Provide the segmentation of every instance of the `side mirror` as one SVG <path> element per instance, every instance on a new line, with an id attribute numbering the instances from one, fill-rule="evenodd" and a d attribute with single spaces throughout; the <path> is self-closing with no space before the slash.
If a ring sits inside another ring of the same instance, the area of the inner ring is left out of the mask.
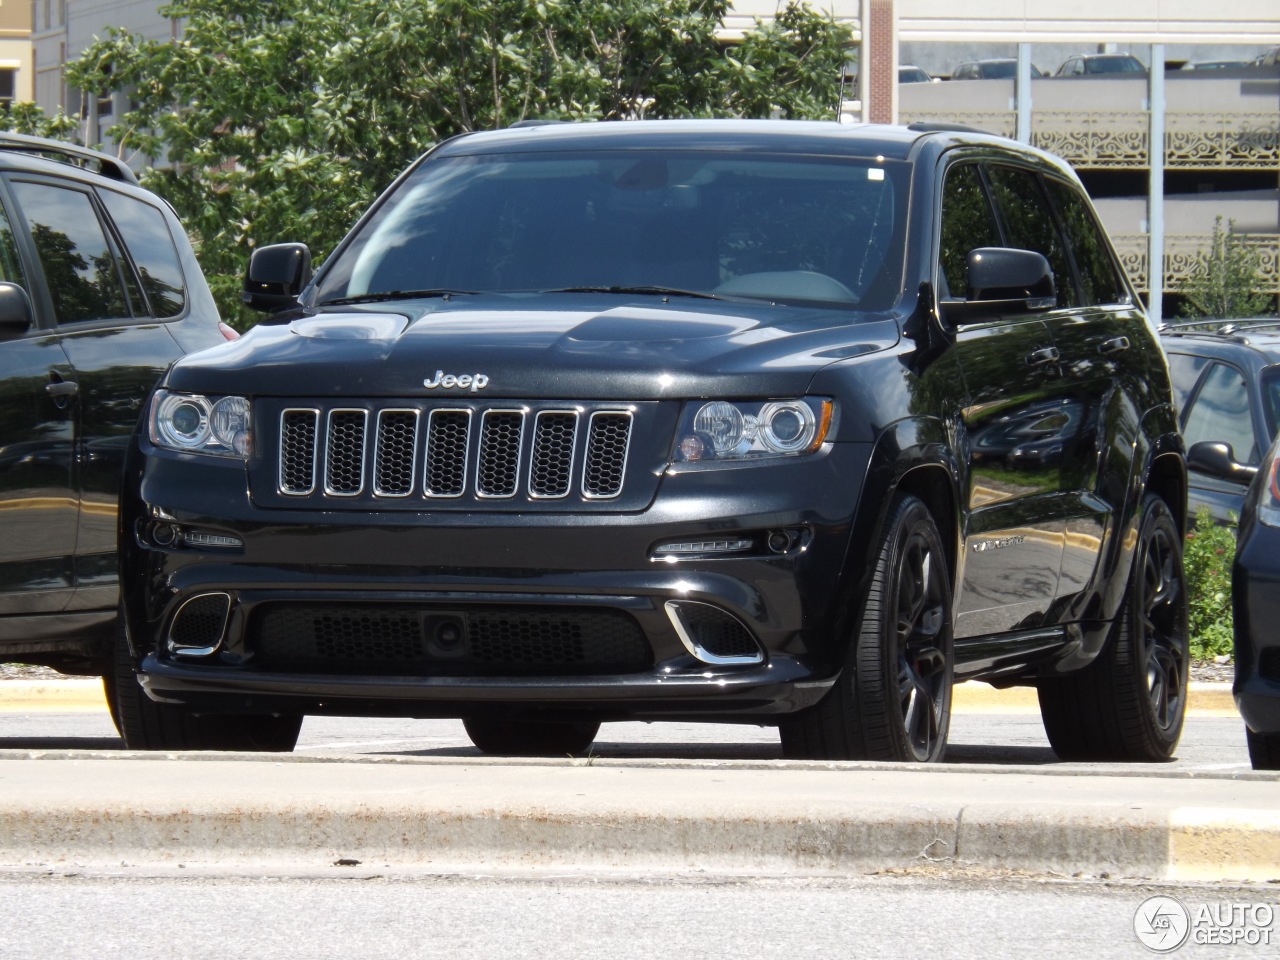
<path id="1" fill-rule="evenodd" d="M 1202 441 L 1193 445 L 1187 453 L 1187 469 L 1210 476 L 1246 485 L 1252 481 L 1258 471 L 1258 467 L 1237 462 L 1231 445 L 1225 442 L 1211 441 Z"/>
<path id="2" fill-rule="evenodd" d="M 16 339 L 26 333 L 33 324 L 33 312 L 30 300 L 25 290 L 16 284 L 0 281 L 0 341 Z"/>
<path id="3" fill-rule="evenodd" d="M 310 251 L 306 245 L 297 243 L 284 243 L 257 248 L 251 255 L 244 279 L 242 301 L 253 309 L 263 311 L 272 311 L 296 305 L 299 294 L 310 281 L 312 275 Z"/>
<path id="4" fill-rule="evenodd" d="M 953 324 L 980 322 L 1005 316 L 1050 310 L 1057 304 L 1057 292 L 1050 265 L 1044 256 L 1037 252 L 1019 249 L 990 247 L 971 250 L 967 258 L 968 287 L 965 301 L 943 301 L 942 308 L 943 316 Z"/>

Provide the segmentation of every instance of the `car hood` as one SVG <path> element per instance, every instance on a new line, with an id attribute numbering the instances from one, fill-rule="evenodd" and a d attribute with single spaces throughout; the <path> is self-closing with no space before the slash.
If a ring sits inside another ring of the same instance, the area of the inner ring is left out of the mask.
<path id="1" fill-rule="evenodd" d="M 775 396 L 804 394 L 815 372 L 828 364 L 894 346 L 900 336 L 897 322 L 885 315 L 872 316 L 851 310 L 654 297 L 631 300 L 619 297 L 576 294 L 522 297 L 458 296 L 445 300 L 320 313 L 280 325 L 260 325 L 238 340 L 185 357 L 170 370 L 165 383 L 169 388 L 208 393 L 289 396 L 470 396 L 643 400 L 690 396 Z"/>

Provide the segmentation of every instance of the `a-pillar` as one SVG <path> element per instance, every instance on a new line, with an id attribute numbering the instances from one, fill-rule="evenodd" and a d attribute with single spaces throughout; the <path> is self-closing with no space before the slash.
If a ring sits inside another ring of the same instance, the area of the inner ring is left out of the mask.
<path id="1" fill-rule="evenodd" d="M 894 0 L 861 0 L 861 42 L 859 76 L 859 94 L 862 104 L 862 121 L 872 123 L 896 123 L 898 118 L 898 27 Z"/>

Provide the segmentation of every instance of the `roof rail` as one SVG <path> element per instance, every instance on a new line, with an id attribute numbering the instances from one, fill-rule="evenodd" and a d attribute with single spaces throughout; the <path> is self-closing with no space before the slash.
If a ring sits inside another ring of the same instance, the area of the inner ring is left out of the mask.
<path id="1" fill-rule="evenodd" d="M 121 160 L 99 151 L 51 139 L 7 132 L 1 132 L 0 137 L 0 151 L 10 151 L 45 156 L 49 158 L 82 166 L 93 163 L 97 173 L 109 179 L 137 185 L 138 180 L 132 169 Z"/>
<path id="2" fill-rule="evenodd" d="M 514 122 L 508 125 L 506 129 L 516 129 L 573 123 L 575 121 L 559 119 L 523 119 Z"/>
<path id="3" fill-rule="evenodd" d="M 994 134 L 990 131 L 963 124 L 945 121 L 917 121 L 907 125 L 907 129 L 916 132 L 959 132 L 981 134 L 992 136 L 999 136 L 999 134 Z"/>
<path id="4" fill-rule="evenodd" d="M 1163 332 L 1218 333 L 1230 334 L 1241 327 L 1280 325 L 1280 317 L 1228 318 L 1206 318 L 1186 320 L 1173 323 L 1161 323 L 1158 329 Z"/>

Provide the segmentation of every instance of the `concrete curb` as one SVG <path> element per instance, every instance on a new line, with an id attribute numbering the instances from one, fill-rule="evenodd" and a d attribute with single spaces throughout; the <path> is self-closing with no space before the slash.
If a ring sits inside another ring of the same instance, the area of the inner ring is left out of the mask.
<path id="1" fill-rule="evenodd" d="M 230 755 L 30 755 L 20 758 L 0 757 L 0 863 L 11 868 L 168 870 L 178 867 L 235 870 L 498 872 L 516 871 L 829 875 L 918 869 L 1164 880 L 1269 881 L 1280 875 L 1280 774 L 1244 778 L 1044 776 L 1029 768 L 923 768 L 883 764 L 539 762 L 497 761 L 379 763 Z"/>
<path id="2" fill-rule="evenodd" d="M 18 680 L 0 681 L 0 711 L 37 710 L 72 712 L 106 709 L 101 682 L 98 678 L 69 678 L 54 680 Z M 958 712 L 979 713 L 1039 713 L 1036 690 L 1026 687 L 997 689 L 985 683 L 970 682 L 958 685 L 954 690 L 953 709 Z M 1189 686 L 1188 711 L 1193 714 L 1207 716 L 1238 716 L 1228 683 L 1193 682 Z"/>

